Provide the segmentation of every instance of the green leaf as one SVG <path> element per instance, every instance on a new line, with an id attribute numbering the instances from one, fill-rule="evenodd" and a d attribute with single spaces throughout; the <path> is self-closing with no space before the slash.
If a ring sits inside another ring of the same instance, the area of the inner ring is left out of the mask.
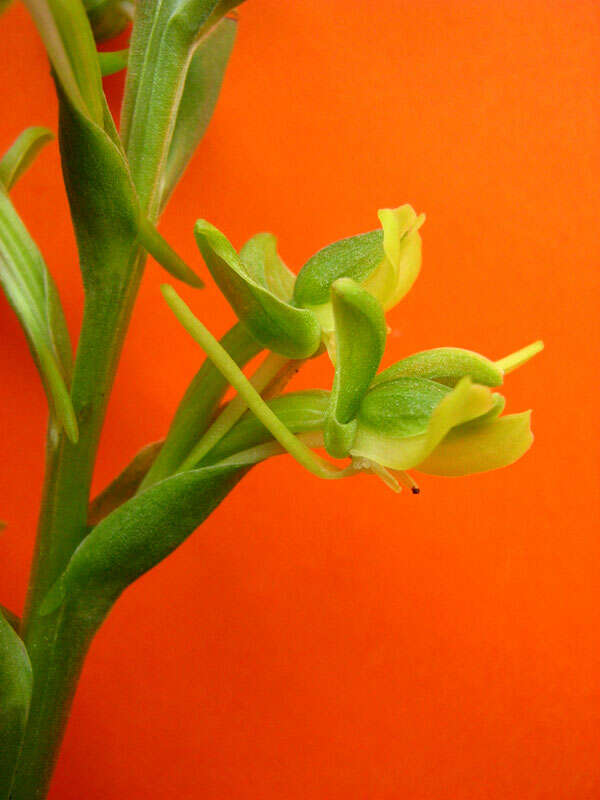
<path id="1" fill-rule="evenodd" d="M 297 434 L 323 430 L 326 413 L 329 401 L 329 393 L 322 390 L 308 390 L 281 395 L 267 401 L 267 405 L 292 433 Z M 206 458 L 205 463 L 215 464 L 242 451 L 273 440 L 272 434 L 252 412 L 247 412 L 232 430 L 228 432 L 212 450 Z"/>
<path id="2" fill-rule="evenodd" d="M 213 277 L 239 318 L 252 334 L 264 347 L 291 358 L 300 359 L 312 356 L 320 347 L 321 339 L 320 325 L 312 312 L 294 307 L 282 301 L 265 286 L 253 279 L 233 247 L 222 233 L 209 223 L 202 220 L 196 223 L 195 233 L 198 246 Z"/>
<path id="3" fill-rule="evenodd" d="M 84 285 L 86 292 L 101 290 L 116 293 L 123 291 L 131 272 L 131 262 L 138 237 L 139 213 L 137 199 L 122 150 L 105 131 L 72 106 L 59 90 L 60 110 L 59 139 L 65 184 L 69 200 L 77 242 Z M 113 302 L 118 304 L 120 296 L 113 294 Z"/>
<path id="4" fill-rule="evenodd" d="M 382 384 L 367 394 L 359 414 L 359 425 L 355 441 L 351 452 L 353 456 L 367 458 L 385 467 L 398 470 L 405 470 L 416 467 L 428 457 L 451 429 L 456 426 L 487 413 L 494 405 L 491 392 L 485 387 L 473 383 L 467 377 L 460 380 L 454 389 L 450 390 L 440 384 L 416 378 L 401 378 L 396 381 Z"/>
<path id="5" fill-rule="evenodd" d="M 88 515 L 88 525 L 93 527 L 118 507 L 135 495 L 148 471 L 156 459 L 164 441 L 158 441 L 144 446 L 123 470 L 90 504 Z"/>
<path id="6" fill-rule="evenodd" d="M 74 443 L 78 439 L 78 428 L 68 388 L 71 376 L 72 356 L 68 332 L 57 290 L 38 249 L 21 220 L 4 190 L 0 187 L 0 283 L 26 334 L 33 357 L 39 370 L 52 414 Z"/>
<path id="7" fill-rule="evenodd" d="M 225 17 L 203 38 L 193 55 L 189 67 L 171 138 L 161 191 L 161 207 L 165 206 L 169 197 L 185 170 L 208 126 L 214 111 L 236 35 L 237 21 Z"/>
<path id="8" fill-rule="evenodd" d="M 32 685 L 32 674 L 31 665 L 24 644 L 0 611 L 0 800 L 9 800 L 15 767 L 21 747 L 30 705 Z"/>
<path id="9" fill-rule="evenodd" d="M 518 414 L 508 415 L 485 423 L 477 420 L 452 430 L 423 462 L 418 465 L 419 471 L 430 474 L 455 477 L 497 469 L 510 465 L 522 457 L 532 444 L 533 438 L 530 426 L 531 411 L 526 411 Z"/>
<path id="10" fill-rule="evenodd" d="M 213 466 L 177 474 L 156 484 L 126 502 L 101 521 L 87 536 L 73 554 L 61 578 L 52 588 L 43 603 L 41 613 L 45 615 L 51 614 L 63 603 L 72 608 L 86 609 L 80 622 L 95 631 L 118 596 L 134 581 L 159 563 L 182 543 L 212 512 L 245 474 L 245 470 L 235 466 L 222 467 Z"/>
<path id="11" fill-rule="evenodd" d="M 261 285 L 267 288 L 271 293 L 284 302 L 289 303 L 293 295 L 295 275 L 284 263 L 277 250 L 277 237 L 271 233 L 258 233 L 249 239 L 240 250 L 239 256 L 251 278 Z"/>
<path id="12" fill-rule="evenodd" d="M 101 127 L 105 125 L 105 109 L 100 70 L 96 48 L 90 25 L 82 3 L 78 0 L 25 0 L 25 4 L 31 14 L 48 53 L 54 71 L 63 90 L 75 108 Z"/>
<path id="13" fill-rule="evenodd" d="M 356 417 L 363 399 L 376 373 L 385 349 L 386 327 L 384 312 L 379 302 L 350 278 L 342 278 L 334 282 L 331 289 L 331 299 L 335 324 L 335 372 L 325 430 L 325 443 L 327 451 L 335 457 L 346 457 L 350 449 L 357 429 Z"/>
<path id="14" fill-rule="evenodd" d="M 123 49 L 116 51 L 109 51 L 99 52 L 98 55 L 102 76 L 105 77 L 118 73 L 127 67 L 129 53 L 129 49 Z"/>
<path id="15" fill-rule="evenodd" d="M 163 182 L 189 66 L 195 49 L 229 10 L 239 4 L 239 0 L 233 2 L 210 0 L 148 0 L 137 4 L 131 40 L 127 80 L 121 118 L 121 130 L 133 178 L 140 200 L 141 207 L 152 221 L 156 220 L 163 202 Z"/>
<path id="16" fill-rule="evenodd" d="M 20 177 L 33 162 L 43 146 L 53 139 L 54 135 L 49 129 L 38 126 L 28 128 L 22 132 L 15 142 L 4 155 L 0 161 L 0 184 L 3 184 L 6 191 L 10 191 Z"/>
<path id="17" fill-rule="evenodd" d="M 140 241 L 147 251 L 173 276 L 195 288 L 204 288 L 204 283 L 200 278 L 180 257 L 158 231 L 153 224 L 140 217 L 139 226 L 139 237 Z"/>
<path id="18" fill-rule="evenodd" d="M 374 378 L 373 386 L 402 377 L 417 377 L 436 381 L 453 387 L 461 378 L 468 376 L 476 383 L 494 387 L 503 384 L 503 371 L 493 362 L 483 356 L 471 351 L 457 348 L 438 348 L 420 352 L 401 360 L 380 373 Z"/>

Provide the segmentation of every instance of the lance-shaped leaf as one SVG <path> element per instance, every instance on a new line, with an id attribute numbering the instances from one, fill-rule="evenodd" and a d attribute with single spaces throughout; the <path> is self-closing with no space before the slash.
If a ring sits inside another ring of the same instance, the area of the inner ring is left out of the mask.
<path id="1" fill-rule="evenodd" d="M 372 385 L 376 385 L 402 377 L 413 377 L 424 378 L 453 386 L 463 377 L 468 376 L 476 383 L 493 387 L 502 385 L 504 372 L 493 362 L 483 356 L 471 351 L 457 348 L 437 348 L 414 354 L 394 364 L 376 376 Z"/>
<path id="2" fill-rule="evenodd" d="M 101 75 L 95 43 L 89 22 L 83 4 L 80 0 L 25 0 L 25 4 L 33 18 L 39 33 L 44 43 L 54 71 L 63 90 L 76 109 L 102 127 L 105 123 L 105 103 L 102 88 Z"/>
<path id="3" fill-rule="evenodd" d="M 161 196 L 161 208 L 164 208 L 169 197 L 185 170 L 197 146 L 203 137 L 214 111 L 236 35 L 237 23 L 234 19 L 224 18 L 203 37 L 191 59 L 174 126 L 162 183 Z"/>
<path id="4" fill-rule="evenodd" d="M 52 614 L 62 603 L 74 609 L 84 607 L 92 610 L 88 620 L 81 620 L 84 625 L 92 624 L 94 632 L 118 596 L 139 577 L 159 563 L 183 542 L 210 514 L 245 474 L 245 470 L 231 465 L 227 467 L 212 466 L 177 474 L 151 487 L 127 501 L 102 520 L 87 536 L 73 554 L 62 576 L 49 592 L 42 606 L 41 614 Z"/>
<path id="5" fill-rule="evenodd" d="M 424 220 L 424 215 L 417 216 L 409 204 L 395 209 L 381 209 L 378 214 L 382 225 L 382 229 L 344 239 L 327 246 L 310 258 L 301 269 L 295 284 L 294 301 L 298 306 L 312 309 L 318 317 L 325 331 L 333 331 L 333 314 L 330 301 L 330 289 L 334 281 L 344 277 L 352 278 L 379 300 L 385 310 L 391 308 L 409 291 L 419 272 L 421 264 L 421 238 L 418 231 Z"/>
<path id="6" fill-rule="evenodd" d="M 378 301 L 351 279 L 343 278 L 334 282 L 331 289 L 331 297 L 335 326 L 335 372 L 328 413 L 324 432 L 326 449 L 332 455 L 339 458 L 347 456 L 352 446 L 357 427 L 356 414 L 379 366 L 385 348 L 386 334 L 386 324 L 383 309 Z"/>
<path id="7" fill-rule="evenodd" d="M 531 446 L 533 439 L 530 424 L 531 411 L 527 411 L 491 420 L 475 420 L 452 430 L 433 451 L 418 467 L 419 471 L 430 474 L 453 477 L 488 471 L 508 466 L 523 456 Z"/>
<path id="8" fill-rule="evenodd" d="M 78 428 L 68 388 L 70 382 L 72 366 L 72 354 L 68 331 L 56 287 L 39 251 L 13 206 L 5 190 L 0 186 L 0 283 L 26 334 L 32 354 L 39 370 L 52 414 L 73 442 L 78 440 Z"/>
<path id="9" fill-rule="evenodd" d="M 297 308 L 281 300 L 266 286 L 254 279 L 226 237 L 208 222 L 201 220 L 196 223 L 195 230 L 196 241 L 212 276 L 239 318 L 252 334 L 264 347 L 291 358 L 300 359 L 312 356 L 320 346 L 321 332 L 319 322 L 310 310 Z"/>
<path id="10" fill-rule="evenodd" d="M 80 264 L 86 293 L 100 289 L 113 292 L 113 302 L 117 307 L 121 299 L 117 293 L 125 292 L 132 266 L 131 261 L 138 236 L 139 211 L 135 192 L 122 151 L 105 131 L 74 107 L 59 89 L 60 109 L 59 140 L 61 151 L 64 178 L 70 205 L 80 258 Z"/>
<path id="11" fill-rule="evenodd" d="M 32 674 L 31 665 L 24 644 L 0 610 L 0 800 L 9 800 L 16 762 L 20 751 L 30 704 L 32 684 Z"/>
<path id="12" fill-rule="evenodd" d="M 137 197 L 122 150 L 112 137 L 72 106 L 60 90 L 60 143 L 64 175 L 78 246 L 84 286 L 88 294 L 98 290 L 112 295 L 110 305 L 115 312 L 119 313 L 119 305 L 136 276 L 132 266 L 139 242 L 169 273 L 195 287 L 203 286 L 202 280 L 181 260 L 152 224 L 141 215 Z M 111 313 L 111 308 L 104 307 L 104 311 Z"/>
<path id="13" fill-rule="evenodd" d="M 190 61 L 196 48 L 231 8 L 239 4 L 240 0 L 150 0 L 137 4 L 131 41 L 127 80 L 121 118 L 121 129 L 135 186 L 138 192 L 142 209 L 153 222 L 158 215 L 163 199 L 163 171 L 167 162 Z"/>
<path id="14" fill-rule="evenodd" d="M 358 416 L 359 424 L 355 440 L 351 452 L 353 456 L 367 458 L 390 469 L 405 470 L 418 466 L 435 448 L 453 427 L 486 414 L 494 405 L 492 394 L 488 388 L 473 383 L 466 376 L 452 390 L 438 383 L 418 378 L 402 378 L 375 386 L 365 397 Z"/>
<path id="15" fill-rule="evenodd" d="M 22 132 L 0 161 L 0 184 L 3 184 L 6 191 L 10 191 L 19 178 L 33 162 L 42 147 L 54 138 L 53 132 L 46 128 L 37 126 L 28 128 Z"/>

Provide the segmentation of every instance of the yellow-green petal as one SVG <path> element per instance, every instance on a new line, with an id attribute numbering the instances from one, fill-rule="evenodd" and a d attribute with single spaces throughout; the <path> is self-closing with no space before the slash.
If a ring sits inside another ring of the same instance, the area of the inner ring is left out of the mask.
<path id="1" fill-rule="evenodd" d="M 467 376 L 461 380 L 454 389 L 445 396 L 434 410 L 424 433 L 418 435 L 401 438 L 378 432 L 360 425 L 351 452 L 351 456 L 367 458 L 391 469 L 402 470 L 413 468 L 425 460 L 452 428 L 486 413 L 494 406 L 492 394 L 488 388 L 473 383 Z"/>
<path id="2" fill-rule="evenodd" d="M 386 311 L 393 307 L 408 293 L 418 276 L 421 266 L 421 237 L 418 231 L 426 219 L 423 214 L 418 215 L 410 205 L 406 204 L 395 209 L 381 209 L 378 214 L 383 230 L 383 247 L 385 256 L 381 263 L 362 284 L 365 289 L 378 298 Z"/>
<path id="3" fill-rule="evenodd" d="M 519 414 L 508 415 L 486 423 L 475 422 L 450 432 L 430 455 L 417 467 L 420 472 L 443 476 L 455 477 L 498 469 L 514 463 L 526 453 L 533 441 L 530 423 L 531 412 L 527 411 Z"/>

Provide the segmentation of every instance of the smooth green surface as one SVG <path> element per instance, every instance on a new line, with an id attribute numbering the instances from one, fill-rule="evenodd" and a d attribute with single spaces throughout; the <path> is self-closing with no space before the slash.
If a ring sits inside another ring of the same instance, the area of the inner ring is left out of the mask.
<path id="1" fill-rule="evenodd" d="M 15 766 L 21 747 L 30 705 L 32 682 L 32 674 L 31 665 L 24 645 L 12 626 L 0 610 L 0 800 L 9 800 Z"/>
<path id="2" fill-rule="evenodd" d="M 56 286 L 35 243 L 22 222 L 4 188 L 0 185 L 0 283 L 26 334 L 31 351 L 41 376 L 51 412 L 59 424 L 66 432 L 72 442 L 78 441 L 78 426 L 69 391 L 72 368 L 72 355 L 69 335 Z"/>
<path id="3" fill-rule="evenodd" d="M 54 138 L 54 134 L 48 128 L 38 126 L 28 128 L 22 132 L 0 161 L 0 184 L 3 184 L 6 191 L 10 191 L 19 178 L 33 162 L 41 149 Z"/>
<path id="4" fill-rule="evenodd" d="M 269 408 L 292 433 L 297 434 L 322 430 L 329 401 L 329 393 L 322 390 L 308 390 L 285 394 L 266 401 Z M 216 463 L 239 452 L 273 440 L 272 434 L 252 412 L 247 412 L 241 420 L 219 442 L 205 459 L 205 463 Z"/>
<path id="5" fill-rule="evenodd" d="M 276 236 L 271 233 L 266 232 L 256 234 L 245 243 L 240 250 L 239 257 L 251 278 L 257 283 L 268 289 L 271 293 L 284 302 L 289 302 L 293 295 L 296 276 L 285 264 L 278 253 Z"/>
<path id="6" fill-rule="evenodd" d="M 530 425 L 531 412 L 527 411 L 517 414 L 504 416 L 486 423 L 471 422 L 451 431 L 424 461 L 419 464 L 419 471 L 442 476 L 455 477 L 488 471 L 508 466 L 516 461 L 526 453 L 533 441 Z"/>
<path id="7" fill-rule="evenodd" d="M 127 67 L 129 53 L 129 49 L 121 49 L 123 50 L 113 51 L 99 52 L 98 55 L 101 72 L 103 77 L 118 73 Z"/>

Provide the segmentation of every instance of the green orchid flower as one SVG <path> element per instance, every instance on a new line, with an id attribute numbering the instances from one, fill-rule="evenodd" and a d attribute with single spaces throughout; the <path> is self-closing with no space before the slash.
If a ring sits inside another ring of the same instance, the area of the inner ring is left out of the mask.
<path id="1" fill-rule="evenodd" d="M 333 283 L 340 278 L 351 278 L 377 299 L 385 311 L 390 310 L 408 293 L 419 274 L 422 256 L 422 245 L 419 230 L 425 220 L 424 214 L 418 215 L 410 205 L 406 204 L 395 209 L 381 209 L 378 213 L 382 229 L 344 239 L 327 246 L 311 257 L 300 270 L 294 288 L 294 303 L 299 307 L 310 308 L 318 318 L 325 333 L 331 333 L 334 329 L 334 314 L 330 294 Z"/>

